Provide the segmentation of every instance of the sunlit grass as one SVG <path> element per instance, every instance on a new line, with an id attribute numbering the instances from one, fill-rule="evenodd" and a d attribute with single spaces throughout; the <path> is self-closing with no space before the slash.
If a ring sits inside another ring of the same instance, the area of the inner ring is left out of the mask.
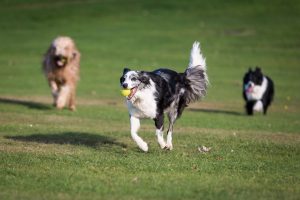
<path id="1" fill-rule="evenodd" d="M 35 0 L 25 1 L 12 0 L 0 2 L 0 195 L 0 199 L 276 199 L 297 199 L 300 195 L 300 147 L 300 109 L 299 80 L 300 46 L 299 36 L 300 30 L 299 5 L 298 1 L 264 3 L 260 1 L 245 2 L 237 1 L 112 1 L 39 1 Z M 124 66 L 139 70 L 151 70 L 161 67 L 168 67 L 182 72 L 187 65 L 191 46 L 194 40 L 199 40 L 208 65 L 210 84 L 206 98 L 189 106 L 174 126 L 174 151 L 161 150 L 156 141 L 153 120 L 143 120 L 140 135 L 149 143 L 149 153 L 142 153 L 131 139 L 127 109 L 119 90 L 119 78 Z M 51 105 L 50 91 L 41 71 L 41 58 L 50 43 L 58 35 L 69 35 L 74 38 L 82 54 L 81 75 L 78 90 L 78 109 L 75 113 L 67 110 L 57 111 Z M 258 113 L 252 117 L 245 116 L 241 91 L 243 74 L 251 66 L 260 66 L 275 82 L 275 100 L 266 117 Z M 205 154 L 198 152 L 200 146 L 212 147 L 211 151 Z"/>

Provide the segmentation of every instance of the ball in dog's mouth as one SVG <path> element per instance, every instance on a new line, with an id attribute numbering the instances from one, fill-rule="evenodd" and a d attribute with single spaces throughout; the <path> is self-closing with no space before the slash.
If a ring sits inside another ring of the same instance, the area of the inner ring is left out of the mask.
<path id="1" fill-rule="evenodd" d="M 56 64 L 60 67 L 63 67 L 66 63 L 67 62 L 67 58 L 66 58 L 62 56 L 58 56 L 54 59 L 56 60 Z"/>
<path id="2" fill-rule="evenodd" d="M 128 100 L 130 100 L 135 94 L 137 90 L 137 87 L 133 87 L 135 88 L 127 89 L 122 89 L 121 92 L 123 96 L 127 97 Z"/>
<path id="3" fill-rule="evenodd" d="M 129 89 L 122 89 L 121 92 L 122 95 L 126 97 L 130 95 L 129 94 L 131 93 L 131 90 Z"/>

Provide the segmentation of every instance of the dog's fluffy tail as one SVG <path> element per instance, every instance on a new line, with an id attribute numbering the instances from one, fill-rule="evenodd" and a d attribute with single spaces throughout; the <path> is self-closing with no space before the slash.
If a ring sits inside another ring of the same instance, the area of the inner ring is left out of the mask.
<path id="1" fill-rule="evenodd" d="M 200 43 L 196 41 L 195 41 L 191 50 L 191 52 L 189 64 L 184 74 L 187 81 L 186 84 L 186 103 L 188 104 L 204 97 L 206 94 L 207 87 L 209 83 L 207 74 L 206 73 L 206 63 L 205 59 L 201 53 L 200 47 Z"/>

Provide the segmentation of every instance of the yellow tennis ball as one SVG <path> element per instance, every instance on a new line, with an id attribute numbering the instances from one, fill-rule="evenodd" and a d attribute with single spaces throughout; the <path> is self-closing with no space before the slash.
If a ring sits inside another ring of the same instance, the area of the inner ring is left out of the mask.
<path id="1" fill-rule="evenodd" d="M 131 91 L 130 89 L 123 89 L 122 91 L 121 89 L 121 94 L 126 97 L 130 95 Z"/>

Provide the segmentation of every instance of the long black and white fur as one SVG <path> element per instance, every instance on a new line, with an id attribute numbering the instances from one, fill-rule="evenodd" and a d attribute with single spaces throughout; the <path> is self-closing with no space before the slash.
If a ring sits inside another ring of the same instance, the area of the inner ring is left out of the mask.
<path id="1" fill-rule="evenodd" d="M 254 71 L 250 68 L 248 72 L 244 75 L 243 82 L 243 95 L 244 99 L 246 102 L 245 108 L 248 115 L 253 115 L 254 111 L 263 112 L 264 116 L 267 112 L 267 110 L 271 103 L 272 103 L 274 95 L 274 84 L 272 80 L 272 79 L 267 76 L 264 75 L 259 67 L 256 67 Z"/>
<path id="2" fill-rule="evenodd" d="M 120 79 L 121 86 L 125 89 L 130 89 L 130 93 L 126 100 L 130 117 L 131 135 L 133 139 L 142 150 L 146 152 L 148 151 L 148 144 L 137 134 L 140 127 L 140 118 L 148 118 L 153 119 L 155 123 L 157 140 L 161 148 L 171 150 L 173 149 L 172 140 L 173 126 L 177 118 L 180 117 L 184 109 L 189 104 L 205 96 L 208 84 L 208 77 L 206 73 L 206 62 L 200 50 L 200 42 L 194 42 L 191 52 L 190 59 L 187 69 L 182 74 L 169 69 L 163 68 L 151 72 L 141 71 L 135 71 L 125 68 Z M 165 142 L 163 135 L 164 123 L 164 113 L 166 113 L 169 121 L 169 125 L 167 133 L 167 138 Z"/>

